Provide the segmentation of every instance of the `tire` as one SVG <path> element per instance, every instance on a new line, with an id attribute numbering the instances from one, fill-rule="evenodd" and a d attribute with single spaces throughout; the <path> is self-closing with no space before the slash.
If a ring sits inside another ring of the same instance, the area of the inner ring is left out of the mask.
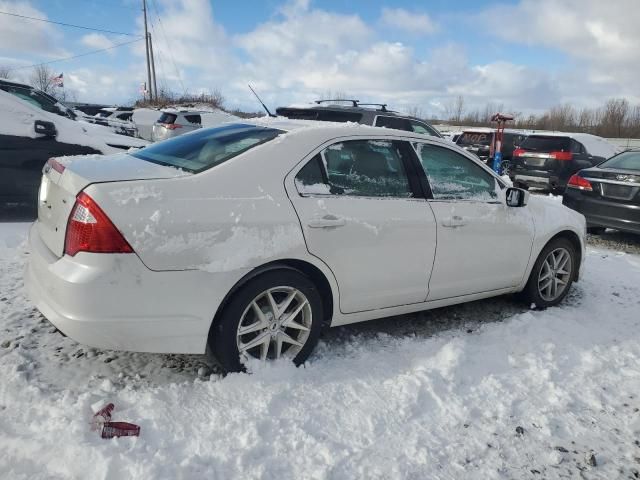
<path id="1" fill-rule="evenodd" d="M 606 228 L 604 227 L 588 227 L 587 229 L 587 233 L 593 234 L 596 235 L 601 235 L 604 233 L 605 233 Z"/>
<path id="2" fill-rule="evenodd" d="M 219 316 L 209 335 L 208 344 L 209 350 L 226 372 L 245 371 L 244 358 L 251 357 L 267 360 L 278 358 L 278 344 L 280 344 L 280 357 L 290 358 L 297 366 L 306 360 L 317 344 L 322 328 L 324 315 L 321 297 L 315 285 L 307 276 L 295 269 L 285 268 L 266 272 L 250 280 L 234 294 Z M 241 353 L 241 345 L 250 345 L 255 344 Z M 275 305 L 279 315 L 274 315 L 273 302 Z M 298 308 L 298 312 L 293 318 L 289 318 Z M 297 341 L 300 345 L 292 344 L 290 340 Z"/>
<path id="3" fill-rule="evenodd" d="M 564 238 L 557 238 L 548 243 L 542 251 L 536 261 L 532 270 L 528 281 L 522 293 L 522 298 L 529 303 L 533 303 L 539 308 L 545 308 L 557 305 L 563 300 L 569 291 L 575 278 L 578 266 L 577 261 L 577 253 L 575 248 L 571 242 Z M 553 267 L 554 260 L 549 256 L 554 252 L 554 258 L 558 258 L 558 265 L 563 264 L 565 257 L 559 257 L 561 250 L 570 256 L 567 261 L 562 267 L 556 271 Z M 556 278 L 566 283 L 563 285 L 559 282 L 555 285 L 556 291 L 553 291 L 553 285 L 543 288 L 547 283 L 548 278 Z M 550 273 L 550 277 L 545 278 L 546 273 Z M 567 272 L 565 275 L 561 272 Z M 566 269 L 570 266 L 570 270 Z"/>

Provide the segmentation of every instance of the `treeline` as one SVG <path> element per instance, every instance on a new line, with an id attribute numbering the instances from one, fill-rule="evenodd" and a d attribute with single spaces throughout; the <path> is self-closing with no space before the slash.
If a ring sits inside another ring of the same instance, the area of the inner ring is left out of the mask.
<path id="1" fill-rule="evenodd" d="M 204 105 L 221 110 L 241 118 L 251 118 L 263 115 L 261 112 L 247 112 L 236 109 L 230 109 L 226 107 L 224 95 L 217 89 L 213 89 L 211 93 L 191 94 L 187 92 L 180 94 L 176 93 L 164 88 L 160 88 L 158 92 L 158 98 L 152 101 L 146 98 L 138 99 L 135 103 L 135 107 L 146 107 L 163 108 L 172 105 L 181 105 L 187 107 L 194 107 L 198 105 Z"/>
<path id="2" fill-rule="evenodd" d="M 466 126 L 496 126 L 491 121 L 491 116 L 498 112 L 514 114 L 514 121 L 508 122 L 508 127 L 512 128 L 542 130 L 551 130 L 588 133 L 604 137 L 621 138 L 640 138 L 640 105 L 632 106 L 627 99 L 619 98 L 610 99 L 603 105 L 597 108 L 578 108 L 570 104 L 564 104 L 552 107 L 541 115 L 526 115 L 519 112 L 511 112 L 500 104 L 488 104 L 481 110 L 464 111 L 464 98 L 459 97 L 445 110 L 448 122 Z"/>

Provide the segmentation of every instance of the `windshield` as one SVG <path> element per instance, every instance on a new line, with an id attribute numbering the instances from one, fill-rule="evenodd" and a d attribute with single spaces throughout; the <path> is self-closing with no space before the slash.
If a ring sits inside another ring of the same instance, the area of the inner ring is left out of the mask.
<path id="1" fill-rule="evenodd" d="M 285 132 L 275 129 L 243 124 L 235 124 L 222 127 L 200 130 L 152 145 L 133 153 L 133 156 L 150 162 L 182 169 L 194 173 L 203 171 L 218 165 L 248 150 L 273 139 Z"/>
<path id="2" fill-rule="evenodd" d="M 41 92 L 36 89 L 25 86 L 13 85 L 0 85 L 0 89 L 17 97 L 42 110 L 59 115 L 74 118 L 68 111 L 63 108 L 61 103 L 54 98 Z"/>
<path id="3" fill-rule="evenodd" d="M 521 145 L 520 147 L 525 150 L 546 152 L 563 151 L 570 151 L 571 140 L 569 137 L 551 136 L 536 136 L 532 135 L 527 137 Z"/>
<path id="4" fill-rule="evenodd" d="M 492 133 L 488 132 L 464 132 L 458 139 L 456 143 L 459 145 L 463 146 L 480 145 L 489 146 L 491 138 Z"/>
<path id="5" fill-rule="evenodd" d="M 640 151 L 628 151 L 620 154 L 607 160 L 599 165 L 600 168 L 611 169 L 616 169 L 633 170 L 640 171 Z"/>

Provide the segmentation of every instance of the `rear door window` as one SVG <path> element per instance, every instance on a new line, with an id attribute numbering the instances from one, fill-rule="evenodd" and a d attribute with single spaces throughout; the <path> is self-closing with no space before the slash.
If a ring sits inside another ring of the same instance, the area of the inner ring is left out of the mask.
<path id="1" fill-rule="evenodd" d="M 201 124 L 201 117 L 199 114 L 195 114 L 193 115 L 185 115 L 184 118 L 185 118 L 187 122 L 194 124 Z"/>
<path id="2" fill-rule="evenodd" d="M 375 126 L 380 127 L 392 128 L 394 129 L 408 131 L 414 131 L 410 123 L 407 119 L 399 117 L 383 116 L 378 116 L 376 119 Z"/>
<path id="3" fill-rule="evenodd" d="M 152 145 L 132 153 L 134 157 L 162 165 L 179 168 L 193 173 L 197 173 L 218 165 L 257 146 L 272 140 L 284 132 L 280 130 L 241 124 L 235 124 L 211 129 L 201 129 L 188 135 L 184 135 Z"/>
<path id="4" fill-rule="evenodd" d="M 159 119 L 158 118 L 158 123 L 171 124 L 173 124 L 177 118 L 177 115 L 163 112 Z"/>
<path id="5" fill-rule="evenodd" d="M 549 152 L 558 151 L 570 151 L 571 145 L 571 140 L 569 137 L 553 136 L 547 136 L 529 135 L 524 141 L 521 146 L 523 149 L 531 151 Z"/>
<path id="6" fill-rule="evenodd" d="M 413 193 L 403 164 L 402 151 L 398 142 L 383 140 L 355 140 L 337 143 L 328 147 L 315 157 L 297 174 L 295 181 L 300 194 L 329 194 L 372 197 L 412 197 Z"/>
<path id="7" fill-rule="evenodd" d="M 453 200 L 494 201 L 497 197 L 495 177 L 481 167 L 462 155 L 447 148 L 423 143 L 415 143 L 415 148 L 421 164 L 425 171 L 435 200 Z"/>

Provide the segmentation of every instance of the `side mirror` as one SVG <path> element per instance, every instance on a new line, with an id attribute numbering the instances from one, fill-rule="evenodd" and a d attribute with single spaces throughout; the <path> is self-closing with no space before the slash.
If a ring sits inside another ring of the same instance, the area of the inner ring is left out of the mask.
<path id="1" fill-rule="evenodd" d="M 34 129 L 36 134 L 41 135 L 47 138 L 53 137 L 57 137 L 57 131 L 54 123 L 48 121 L 36 120 L 34 123 Z"/>
<path id="2" fill-rule="evenodd" d="M 510 187 L 506 191 L 506 202 L 507 206 L 514 207 L 522 207 L 527 205 L 529 198 L 529 192 L 523 189 Z"/>

